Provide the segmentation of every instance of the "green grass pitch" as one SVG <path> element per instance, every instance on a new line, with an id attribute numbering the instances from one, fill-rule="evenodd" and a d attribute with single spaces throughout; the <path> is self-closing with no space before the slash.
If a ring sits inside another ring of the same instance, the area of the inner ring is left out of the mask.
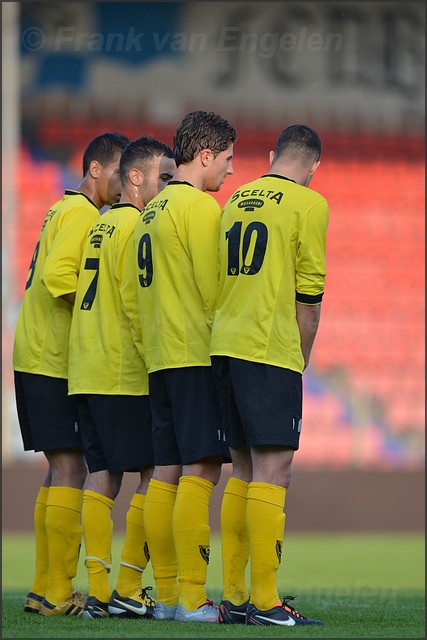
<path id="1" fill-rule="evenodd" d="M 424 536 L 420 534 L 304 534 L 292 533 L 285 536 L 282 561 L 278 576 L 280 595 L 298 595 L 294 606 L 305 615 L 324 620 L 325 627 L 295 627 L 289 628 L 232 626 L 140 620 L 83 620 L 79 618 L 44 618 L 40 616 L 25 614 L 22 607 L 26 592 L 30 590 L 34 567 L 34 542 L 31 534 L 7 534 L 3 536 L 3 626 L 2 638 L 271 638 L 287 636 L 298 638 L 425 638 L 424 563 Z M 211 559 L 208 569 L 208 594 L 218 603 L 221 597 L 221 568 L 219 540 L 215 536 L 212 541 Z M 122 536 L 117 533 L 114 537 L 111 585 L 115 584 L 122 541 Z M 87 593 L 88 586 L 82 552 L 75 587 Z M 150 564 L 144 575 L 144 587 L 153 583 Z"/>

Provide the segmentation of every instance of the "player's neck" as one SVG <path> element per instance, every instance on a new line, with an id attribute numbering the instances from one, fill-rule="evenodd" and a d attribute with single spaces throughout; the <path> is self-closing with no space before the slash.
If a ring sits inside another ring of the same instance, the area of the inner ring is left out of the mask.
<path id="1" fill-rule="evenodd" d="M 101 208 L 104 204 L 99 196 L 95 185 L 91 183 L 92 182 L 85 177 L 81 182 L 78 187 L 78 191 L 79 191 L 85 195 L 96 205 L 98 209 L 102 209 Z"/>
<path id="2" fill-rule="evenodd" d="M 273 174 L 282 176 L 291 180 L 300 185 L 302 185 L 305 183 L 307 176 L 307 170 L 298 165 L 286 163 L 274 162 L 271 166 L 268 174 Z"/>
<path id="3" fill-rule="evenodd" d="M 120 204 L 126 203 L 130 203 L 137 207 L 141 211 L 145 207 L 146 203 L 141 195 L 135 187 L 130 188 L 126 186 L 122 188 L 120 200 Z"/>
<path id="4" fill-rule="evenodd" d="M 200 169 L 195 167 L 190 164 L 185 165 L 180 165 L 176 171 L 173 177 L 174 181 L 188 182 L 189 183 L 196 188 L 202 191 L 206 191 L 205 183 L 204 178 L 200 171 Z"/>

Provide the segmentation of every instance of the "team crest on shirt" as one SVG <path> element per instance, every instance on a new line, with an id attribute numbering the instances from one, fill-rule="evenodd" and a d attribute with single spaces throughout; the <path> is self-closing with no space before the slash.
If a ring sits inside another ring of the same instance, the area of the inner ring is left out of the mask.
<path id="1" fill-rule="evenodd" d="M 252 198 L 250 199 L 245 199 L 238 203 L 238 208 L 242 208 L 246 211 L 254 211 L 256 207 L 257 208 L 260 208 L 264 206 L 264 201 L 260 199 Z"/>
<path id="2" fill-rule="evenodd" d="M 199 549 L 202 557 L 205 561 L 208 565 L 209 564 L 210 548 L 210 546 L 208 545 L 199 545 Z"/>
<path id="3" fill-rule="evenodd" d="M 278 540 L 276 540 L 276 553 L 278 558 L 279 564 L 281 563 L 282 553 L 282 541 Z"/>
<path id="4" fill-rule="evenodd" d="M 103 240 L 103 235 L 101 234 L 96 234 L 91 238 L 90 243 L 92 245 L 96 248 L 100 248 L 102 240 Z"/>

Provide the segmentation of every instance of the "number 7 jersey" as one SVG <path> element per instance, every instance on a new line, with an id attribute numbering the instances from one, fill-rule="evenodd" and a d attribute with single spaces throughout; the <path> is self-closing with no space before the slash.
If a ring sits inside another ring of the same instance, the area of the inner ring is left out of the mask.
<path id="1" fill-rule="evenodd" d="M 323 196 L 282 176 L 269 174 L 239 188 L 227 202 L 222 213 L 220 233 L 220 281 L 218 302 L 212 331 L 211 355 L 225 355 L 250 361 L 264 363 L 302 372 L 304 364 L 300 343 L 300 335 L 296 317 L 296 303 L 315 305 L 321 302 L 324 289 L 326 270 L 325 262 L 326 236 L 329 214 L 328 204 Z"/>
<path id="2" fill-rule="evenodd" d="M 70 334 L 69 377 L 69 394 L 134 395 L 148 395 L 148 374 L 143 360 L 137 301 L 137 277 L 132 244 L 134 228 L 141 211 L 131 203 L 119 203 L 112 206 L 91 229 L 88 235 L 81 262 L 81 270 L 77 289 Z"/>

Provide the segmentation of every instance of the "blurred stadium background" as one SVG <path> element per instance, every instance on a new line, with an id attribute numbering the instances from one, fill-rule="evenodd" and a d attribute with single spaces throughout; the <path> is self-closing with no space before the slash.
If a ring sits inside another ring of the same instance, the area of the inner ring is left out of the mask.
<path id="1" fill-rule="evenodd" d="M 420 2 L 328 2 L 103 3 L 69 2 L 2 2 L 3 40 L 3 419 L 2 446 L 4 485 L 3 528 L 32 528 L 32 495 L 27 496 L 30 482 L 35 496 L 45 463 L 42 454 L 23 453 L 15 407 L 11 361 L 14 328 L 33 251 L 47 208 L 68 188 L 75 188 L 81 179 L 81 152 L 95 135 L 113 129 L 132 137 L 150 133 L 172 145 L 173 130 L 189 110 L 215 110 L 234 122 L 240 137 L 235 149 L 235 173 L 216 196 L 222 205 L 237 186 L 268 171 L 268 154 L 282 128 L 296 122 L 308 123 L 319 131 L 323 142 L 322 164 L 311 185 L 328 199 L 331 211 L 327 255 L 328 274 L 320 328 L 310 367 L 304 377 L 305 400 L 300 453 L 296 455 L 294 482 L 289 497 L 289 528 L 414 530 L 423 528 L 424 410 L 424 58 L 425 4 Z M 125 522 L 117 515 L 117 528 Z"/>

